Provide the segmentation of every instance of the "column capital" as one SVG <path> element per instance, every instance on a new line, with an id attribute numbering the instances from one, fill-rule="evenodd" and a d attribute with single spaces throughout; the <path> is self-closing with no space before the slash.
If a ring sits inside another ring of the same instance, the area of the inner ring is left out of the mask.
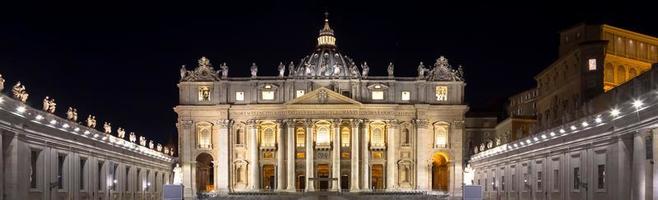
<path id="1" fill-rule="evenodd" d="M 399 125 L 399 121 L 396 119 L 393 119 L 385 121 L 387 122 L 386 125 L 387 128 L 397 128 Z"/>
<path id="2" fill-rule="evenodd" d="M 177 125 L 183 128 L 191 128 L 193 124 L 193 121 L 191 120 L 180 120 L 178 124 Z"/>
<path id="3" fill-rule="evenodd" d="M 464 120 L 455 120 L 454 122 L 453 120 L 452 126 L 455 128 L 459 129 L 463 129 L 464 127 Z"/>
<path id="4" fill-rule="evenodd" d="M 232 125 L 234 121 L 229 119 L 223 119 L 219 120 L 215 120 L 214 123 L 215 125 L 220 127 L 221 128 L 226 128 Z"/>
<path id="5" fill-rule="evenodd" d="M 429 121 L 426 119 L 417 119 L 413 120 L 413 123 L 419 128 L 427 128 L 429 124 Z"/>
<path id="6" fill-rule="evenodd" d="M 246 121 L 245 122 L 246 126 L 251 127 L 257 125 L 258 121 L 256 120 L 251 119 Z"/>
<path id="7" fill-rule="evenodd" d="M 294 127 L 295 121 L 294 119 L 283 119 L 282 121 L 283 125 L 284 123 L 286 127 L 290 128 Z"/>
<path id="8" fill-rule="evenodd" d="M 333 119 L 332 121 L 334 129 L 335 128 L 341 127 L 340 126 L 341 122 L 342 124 L 342 119 Z"/>

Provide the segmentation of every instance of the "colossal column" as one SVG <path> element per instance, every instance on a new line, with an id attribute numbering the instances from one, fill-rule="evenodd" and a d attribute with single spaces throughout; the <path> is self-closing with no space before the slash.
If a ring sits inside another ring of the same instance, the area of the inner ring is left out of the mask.
<path id="1" fill-rule="evenodd" d="M 305 122 L 306 130 L 306 134 L 305 132 L 306 140 L 305 144 L 306 150 L 305 156 L 306 158 L 306 185 L 305 183 L 306 188 L 305 189 L 307 192 L 314 191 L 314 182 L 310 182 L 310 178 L 314 177 L 314 162 L 313 135 L 312 131 L 313 123 L 313 122 L 309 120 Z"/>
<path id="2" fill-rule="evenodd" d="M 362 190 L 365 191 L 370 191 L 371 189 L 370 177 L 369 154 L 370 150 L 369 149 L 369 127 L 370 121 L 364 119 L 364 123 L 362 131 L 362 146 L 361 144 L 362 152 L 362 174 L 363 176 L 361 177 L 362 183 Z"/>
<path id="3" fill-rule="evenodd" d="M 427 131 L 429 122 L 425 119 L 416 119 L 414 121 L 416 128 L 417 139 L 416 152 L 417 150 L 416 181 L 417 189 L 428 191 L 430 186 L 429 184 L 430 168 L 430 164 L 431 155 L 429 155 L 428 149 L 432 150 L 432 139 L 430 135 Z"/>
<path id="4" fill-rule="evenodd" d="M 296 191 L 295 190 L 295 149 L 296 147 L 295 140 L 294 121 L 290 120 L 286 120 L 287 130 L 287 145 L 286 143 L 287 151 L 287 186 L 286 190 L 290 192 Z"/>
<path id="5" fill-rule="evenodd" d="M 340 125 L 341 119 L 337 119 L 333 121 L 334 130 L 334 134 L 332 154 L 333 159 L 332 170 L 332 178 L 336 178 L 336 180 L 332 182 L 332 191 L 338 191 L 340 188 L 340 147 L 340 134 L 341 136 L 340 129 Z"/>
<path id="6" fill-rule="evenodd" d="M 386 182 L 386 189 L 390 191 L 391 190 L 395 190 L 397 187 L 396 181 L 397 177 L 397 155 L 397 140 L 395 140 L 397 132 L 398 124 L 397 120 L 389 120 L 387 124 L 387 153 Z"/>
<path id="7" fill-rule="evenodd" d="M 179 152 L 183 174 L 184 196 L 186 199 L 191 198 L 195 198 L 196 193 L 193 185 L 195 182 L 195 177 L 194 175 L 195 167 L 193 164 L 195 160 L 192 155 L 194 140 L 192 129 L 193 122 L 189 120 L 182 120 L 177 124 L 179 136 L 182 136 L 182 141 L 179 142 L 178 152 Z"/>
<path id="8" fill-rule="evenodd" d="M 359 136 L 358 132 L 359 126 L 363 120 L 359 119 L 354 119 L 356 120 L 352 120 L 352 128 L 351 139 L 352 137 L 351 146 L 351 173 L 350 177 L 351 179 L 350 186 L 350 191 L 353 192 L 357 192 L 359 189 L 359 145 Z"/>
<path id="9" fill-rule="evenodd" d="M 283 120 L 278 120 L 277 123 L 278 128 L 277 137 L 277 179 L 276 177 L 277 183 L 277 190 L 281 191 L 285 189 L 285 173 L 286 167 L 285 169 L 284 152 L 284 129 L 285 125 Z"/>
<path id="10" fill-rule="evenodd" d="M 637 199 L 646 199 L 646 178 L 647 176 L 645 162 L 646 164 L 646 148 L 644 136 L 645 132 L 640 130 L 639 132 L 635 132 L 633 136 L 632 171 L 632 193 L 631 195 Z"/>
<path id="11" fill-rule="evenodd" d="M 260 188 L 259 172 L 258 153 L 257 130 L 257 124 L 255 120 L 248 120 L 247 123 L 247 128 L 249 140 L 248 142 L 249 160 L 249 173 L 250 175 L 248 181 L 251 189 L 256 190 Z"/>
<path id="12" fill-rule="evenodd" d="M 216 178 L 216 183 L 215 181 L 216 188 L 219 193 L 225 193 L 229 191 L 229 168 L 230 164 L 229 157 L 229 128 L 231 124 L 232 120 L 220 120 L 216 122 L 218 129 L 217 136 L 218 134 L 218 139 L 213 141 L 213 147 L 218 149 L 217 153 L 218 161 L 214 166 L 218 169 L 215 174 Z"/>

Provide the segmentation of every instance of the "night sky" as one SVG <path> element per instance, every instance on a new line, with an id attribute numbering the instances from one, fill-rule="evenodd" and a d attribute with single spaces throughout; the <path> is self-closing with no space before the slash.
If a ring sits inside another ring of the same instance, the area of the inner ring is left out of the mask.
<path id="1" fill-rule="evenodd" d="M 82 119 L 91 113 L 97 116 L 98 124 L 108 121 L 115 127 L 119 126 L 165 144 L 176 144 L 176 115 L 172 109 L 178 102 L 179 69 L 184 63 L 191 70 L 200 56 L 207 56 L 216 66 L 225 61 L 230 67 L 229 76 L 248 76 L 251 62 L 259 64 L 259 75 L 274 75 L 279 62 L 297 62 L 313 50 L 325 10 L 330 11 L 330 22 L 336 34 L 338 48 L 359 63 L 367 61 L 372 75 L 385 75 L 387 63 L 395 63 L 397 76 L 416 76 L 416 68 L 420 60 L 429 66 L 441 55 L 445 55 L 453 66 L 463 65 L 467 82 L 466 100 L 472 111 L 502 113 L 507 97 L 534 86 L 534 76 L 557 58 L 558 31 L 582 23 L 605 23 L 658 37 L 655 11 L 645 7 L 632 7 L 619 4 L 609 7 L 568 2 L 513 4 L 502 3 L 457 5 L 403 1 L 407 4 L 393 4 L 382 1 L 364 2 L 305 1 L 301 2 L 274 1 L 264 2 L 241 1 L 241 5 L 199 3 L 183 5 L 181 0 L 168 4 L 159 3 L 114 5 L 110 4 L 57 4 L 3 5 L 0 20 L 0 72 L 7 81 L 5 90 L 19 80 L 26 84 L 32 106 L 40 108 L 43 97 L 47 95 L 55 98 L 58 105 L 57 115 L 63 116 L 68 106 L 76 106 Z"/>

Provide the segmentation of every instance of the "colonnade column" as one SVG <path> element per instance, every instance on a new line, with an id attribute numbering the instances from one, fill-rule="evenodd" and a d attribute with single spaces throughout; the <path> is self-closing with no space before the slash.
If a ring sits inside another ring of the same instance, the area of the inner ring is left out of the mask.
<path id="1" fill-rule="evenodd" d="M 249 140 L 248 139 L 249 159 L 249 171 L 250 175 L 248 181 L 250 186 L 252 190 L 256 190 L 260 188 L 259 179 L 260 169 L 258 161 L 258 144 L 257 140 L 258 136 L 257 129 L 257 124 L 255 120 L 248 120 L 247 123 L 247 133 Z"/>
<path id="2" fill-rule="evenodd" d="M 646 151 L 645 146 L 644 131 L 641 131 L 634 133 L 633 137 L 632 170 L 632 179 L 631 190 L 633 199 L 646 199 L 646 178 L 647 176 L 645 162 L 646 164 Z"/>
<path id="3" fill-rule="evenodd" d="M 219 193 L 225 193 L 229 191 L 229 168 L 230 164 L 229 159 L 229 128 L 231 124 L 232 120 L 220 120 L 216 122 L 218 126 L 217 139 L 217 147 L 213 147 L 218 149 L 217 154 L 217 161 L 214 167 L 218 169 L 215 174 L 216 180 L 215 184 L 216 188 Z"/>
<path id="4" fill-rule="evenodd" d="M 386 189 L 390 191 L 391 190 L 395 190 L 397 187 L 396 181 L 397 177 L 396 175 L 397 169 L 397 155 L 396 157 L 397 151 L 397 141 L 395 140 L 397 132 L 398 124 L 397 120 L 389 120 L 386 127 L 387 127 L 387 156 L 386 179 Z"/>
<path id="5" fill-rule="evenodd" d="M 652 143 L 652 156 L 653 161 L 658 161 L 658 130 L 656 129 L 651 129 L 652 139 L 651 141 Z M 652 180 L 652 186 L 653 190 L 652 193 L 654 197 L 658 197 L 658 165 L 655 164 L 650 166 L 654 167 L 652 169 L 653 173 Z"/>
<path id="6" fill-rule="evenodd" d="M 332 170 L 332 178 L 334 178 L 337 180 L 333 181 L 332 182 L 332 191 L 338 191 L 340 188 L 340 134 L 341 136 L 340 130 L 340 126 L 341 120 L 337 119 L 333 121 L 334 133 L 333 145 L 332 154 L 333 159 Z"/>
<path id="7" fill-rule="evenodd" d="M 368 120 L 364 120 L 364 124 L 362 128 L 362 146 L 361 144 L 362 152 L 362 185 L 362 190 L 365 191 L 369 191 L 371 190 L 370 175 L 369 156 L 370 158 L 369 152 L 370 154 L 369 145 L 369 126 L 370 122 Z"/>
<path id="8" fill-rule="evenodd" d="M 314 158 L 313 135 L 312 131 L 313 123 L 312 121 L 306 121 L 305 125 L 306 127 L 306 134 L 305 132 L 306 140 L 305 144 L 306 150 L 305 154 L 306 162 L 306 185 L 305 183 L 306 188 L 305 189 L 307 192 L 314 191 L 314 180 L 313 182 L 309 181 L 314 177 L 314 161 L 313 163 Z"/>
<path id="9" fill-rule="evenodd" d="M 283 120 L 278 120 L 277 123 L 278 128 L 277 135 L 277 174 L 276 181 L 277 179 L 277 185 L 276 190 L 281 191 L 285 189 L 285 176 L 286 178 L 285 171 L 286 171 L 284 158 L 285 154 L 284 153 L 284 149 L 285 125 Z"/>
<path id="10" fill-rule="evenodd" d="M 296 147 L 295 140 L 294 121 L 290 120 L 286 120 L 287 132 L 287 140 L 286 144 L 287 152 L 287 186 L 286 190 L 291 192 L 296 190 L 295 189 L 295 149 Z"/>
<path id="11" fill-rule="evenodd" d="M 196 177 L 194 175 L 195 168 L 192 163 L 197 159 L 193 157 L 192 152 L 194 142 L 194 138 L 192 135 L 192 130 L 193 122 L 186 120 L 182 120 L 177 123 L 177 125 L 179 136 L 182 136 L 182 141 L 178 148 L 179 156 L 181 160 L 181 164 L 183 175 L 184 195 L 185 198 L 196 198 L 196 193 L 195 189 L 193 185 L 196 181 Z"/>
<path id="12" fill-rule="evenodd" d="M 351 180 L 350 185 L 350 191 L 353 192 L 357 192 L 359 189 L 359 136 L 358 132 L 359 126 L 362 121 L 363 120 L 357 119 L 353 120 L 352 119 L 351 139 L 352 137 L 351 146 L 351 172 L 350 176 Z"/>
<path id="13" fill-rule="evenodd" d="M 427 133 L 427 130 L 429 123 L 426 119 L 417 119 L 414 120 L 416 128 L 416 151 L 417 156 L 416 161 L 417 163 L 416 168 L 416 188 L 420 190 L 429 190 L 430 188 L 429 179 L 431 167 L 431 156 L 427 151 L 428 148 L 432 149 L 432 139 L 429 133 Z"/>

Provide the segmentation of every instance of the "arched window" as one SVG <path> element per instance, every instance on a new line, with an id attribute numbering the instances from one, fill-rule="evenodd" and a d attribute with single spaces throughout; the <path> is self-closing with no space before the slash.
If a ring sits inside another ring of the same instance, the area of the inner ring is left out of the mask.
<path id="1" fill-rule="evenodd" d="M 406 127 L 402 129 L 402 133 L 401 144 L 403 146 L 409 146 L 411 142 L 411 137 L 410 130 Z"/>
<path id="2" fill-rule="evenodd" d="M 341 147 L 349 147 L 350 145 L 350 129 L 347 127 L 342 127 L 341 132 L 341 136 L 340 140 L 341 144 Z"/>
<path id="3" fill-rule="evenodd" d="M 615 83 L 614 82 L 614 68 L 611 63 L 607 63 L 604 67 L 604 78 L 605 82 Z"/>
<path id="4" fill-rule="evenodd" d="M 265 128 L 262 134 L 262 146 L 265 147 L 274 147 L 275 141 L 274 132 L 273 128 Z"/>
<path id="5" fill-rule="evenodd" d="M 244 141 L 244 131 L 243 133 L 242 129 L 237 129 L 236 132 L 236 144 L 239 145 L 243 145 Z"/>
<path id="6" fill-rule="evenodd" d="M 330 139 L 329 128 L 324 126 L 320 126 L 322 127 L 318 127 L 317 132 L 317 141 L 316 139 L 317 145 L 330 145 Z"/>
<path id="7" fill-rule="evenodd" d="M 385 126 L 382 124 L 371 124 L 371 147 L 385 147 L 385 129 L 384 131 Z"/>
<path id="8" fill-rule="evenodd" d="M 305 145 L 305 132 L 304 128 L 300 127 L 296 129 L 296 147 L 304 147 Z"/>
<path id="9" fill-rule="evenodd" d="M 435 148 L 446 148 L 448 143 L 448 124 L 444 123 L 436 123 L 434 126 L 434 142 Z"/>
<path id="10" fill-rule="evenodd" d="M 617 67 L 617 73 L 616 71 L 617 78 L 616 83 L 620 84 L 626 81 L 626 68 L 622 65 L 621 65 Z"/>
<path id="11" fill-rule="evenodd" d="M 211 124 L 203 122 L 197 124 L 196 128 L 197 136 L 197 142 L 198 148 L 211 148 Z"/>
<path id="12" fill-rule="evenodd" d="M 637 76 L 638 74 L 636 69 L 634 68 L 630 68 L 629 73 L 629 79 L 631 79 Z"/>

